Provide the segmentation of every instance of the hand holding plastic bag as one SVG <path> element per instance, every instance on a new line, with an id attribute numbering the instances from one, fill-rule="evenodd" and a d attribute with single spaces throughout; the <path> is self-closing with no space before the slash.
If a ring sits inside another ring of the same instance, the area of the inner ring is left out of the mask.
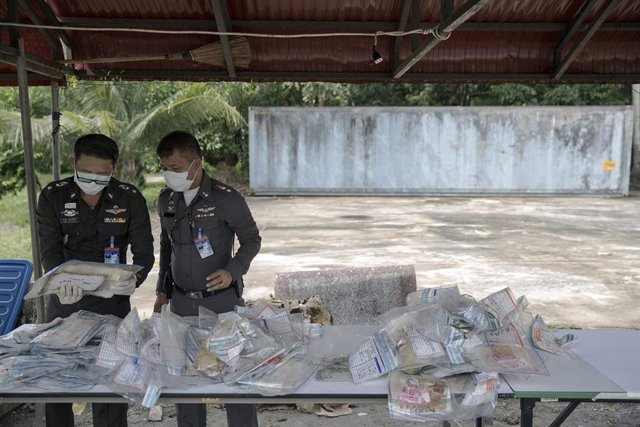
<path id="1" fill-rule="evenodd" d="M 112 284 L 110 288 L 115 295 L 132 295 L 136 288 L 136 276 L 134 275 L 127 280 L 119 282 Z"/>
<path id="2" fill-rule="evenodd" d="M 83 297 L 84 293 L 83 289 L 79 286 L 67 283 L 59 287 L 56 291 L 57 296 L 62 304 L 73 304 L 79 301 Z"/>
<path id="3" fill-rule="evenodd" d="M 67 283 L 71 283 L 83 289 L 84 295 L 90 295 L 105 298 L 111 298 L 114 294 L 131 295 L 135 289 L 135 273 L 140 271 L 144 268 L 137 265 L 115 264 L 108 264 L 96 262 L 74 260 L 70 260 L 53 269 L 30 285 L 28 293 L 24 296 L 24 300 L 48 294 L 56 294 L 59 287 Z M 119 288 L 118 292 L 114 292 L 114 285 Z"/>

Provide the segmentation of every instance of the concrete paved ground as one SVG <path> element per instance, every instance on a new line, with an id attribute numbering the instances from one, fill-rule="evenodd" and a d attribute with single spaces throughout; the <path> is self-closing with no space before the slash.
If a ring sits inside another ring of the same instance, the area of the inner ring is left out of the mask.
<path id="1" fill-rule="evenodd" d="M 506 286 L 511 287 L 517 296 L 526 295 L 531 303 L 531 310 L 542 315 L 547 323 L 554 326 L 592 328 L 601 327 L 640 328 L 640 258 L 639 231 L 640 193 L 628 198 L 562 197 L 532 198 L 400 197 L 251 197 L 247 199 L 263 236 L 263 246 L 246 278 L 245 298 L 254 299 L 272 294 L 275 274 L 281 272 L 349 267 L 413 264 L 416 268 L 418 288 L 457 284 L 461 290 L 479 299 Z M 152 311 L 157 267 L 132 299 L 140 312 L 148 315 Z M 153 212 L 154 237 L 159 235 L 157 215 Z"/>

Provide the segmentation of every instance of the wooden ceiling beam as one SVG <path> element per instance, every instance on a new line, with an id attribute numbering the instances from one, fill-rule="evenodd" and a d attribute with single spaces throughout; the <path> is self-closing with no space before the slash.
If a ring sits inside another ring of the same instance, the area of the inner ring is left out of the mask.
<path id="1" fill-rule="evenodd" d="M 228 13 L 226 6 L 226 1 L 216 0 L 211 0 L 212 9 L 213 8 L 217 31 L 224 32 L 231 32 L 232 30 Z M 233 78 L 236 76 L 236 72 L 230 45 L 229 38 L 227 35 L 219 35 L 225 62 L 229 76 Z"/>
<path id="2" fill-rule="evenodd" d="M 558 80 L 567 70 L 576 57 L 581 53 L 585 46 L 602 24 L 604 21 L 614 8 L 616 4 L 616 0 L 606 0 L 605 4 L 600 9 L 594 17 L 592 21 L 588 24 L 587 28 L 576 41 L 573 46 L 565 57 L 556 62 L 554 66 L 553 79 Z M 587 0 L 587 2 L 591 2 L 591 0 Z"/>
<path id="3" fill-rule="evenodd" d="M 397 31 L 405 31 L 407 27 L 408 19 L 411 6 L 413 0 L 403 0 L 403 2 L 400 19 L 397 25 Z M 402 37 L 397 37 L 394 44 L 393 61 L 393 67 L 395 68 L 399 65 L 400 61 L 400 56 L 402 44 Z"/>
<path id="4" fill-rule="evenodd" d="M 464 4 L 457 9 L 446 21 L 442 22 L 434 28 L 436 32 L 427 35 L 427 39 L 404 60 L 399 66 L 394 69 L 393 78 L 398 79 L 409 70 L 429 52 L 463 23 L 488 3 L 488 0 L 467 0 Z"/>
<path id="5" fill-rule="evenodd" d="M 400 21 L 310 21 L 294 20 L 288 21 L 272 20 L 230 20 L 231 27 L 236 31 L 256 32 L 261 31 L 271 32 L 299 30 L 349 32 L 359 32 L 396 31 Z M 119 29 L 124 28 L 132 28 L 166 30 L 218 31 L 215 19 L 143 19 L 59 17 L 60 26 L 94 27 Z M 456 31 L 519 32 L 566 32 L 567 24 L 561 23 L 539 22 L 465 22 L 458 27 Z M 625 31 L 636 32 L 640 31 L 640 22 L 628 22 L 624 23 L 605 23 L 601 26 L 600 31 Z M 439 22 L 430 22 L 424 21 L 419 23 L 418 28 L 425 29 L 433 28 Z M 588 25 L 582 23 L 577 30 L 584 31 Z"/>

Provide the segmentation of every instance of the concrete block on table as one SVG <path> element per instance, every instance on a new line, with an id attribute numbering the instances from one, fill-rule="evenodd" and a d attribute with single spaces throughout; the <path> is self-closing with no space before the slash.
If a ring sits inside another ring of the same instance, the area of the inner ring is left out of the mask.
<path id="1" fill-rule="evenodd" d="M 274 295 L 276 299 L 284 300 L 289 299 L 305 299 L 317 294 L 323 298 L 333 317 L 333 324 L 371 324 L 375 317 L 391 308 L 405 305 L 406 296 L 411 292 L 416 292 L 416 280 L 415 269 L 413 265 L 401 265 L 386 267 L 368 267 L 310 271 L 283 273 L 276 274 L 274 285 Z"/>

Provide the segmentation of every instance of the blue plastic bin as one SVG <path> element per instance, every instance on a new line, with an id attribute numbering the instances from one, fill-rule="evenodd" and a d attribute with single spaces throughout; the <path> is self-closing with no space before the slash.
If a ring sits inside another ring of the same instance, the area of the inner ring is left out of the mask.
<path id="1" fill-rule="evenodd" d="M 23 304 L 23 298 L 28 288 L 33 268 L 31 262 L 24 260 L 20 260 L 0 259 L 0 334 L 3 335 L 13 330 L 20 315 Z"/>

